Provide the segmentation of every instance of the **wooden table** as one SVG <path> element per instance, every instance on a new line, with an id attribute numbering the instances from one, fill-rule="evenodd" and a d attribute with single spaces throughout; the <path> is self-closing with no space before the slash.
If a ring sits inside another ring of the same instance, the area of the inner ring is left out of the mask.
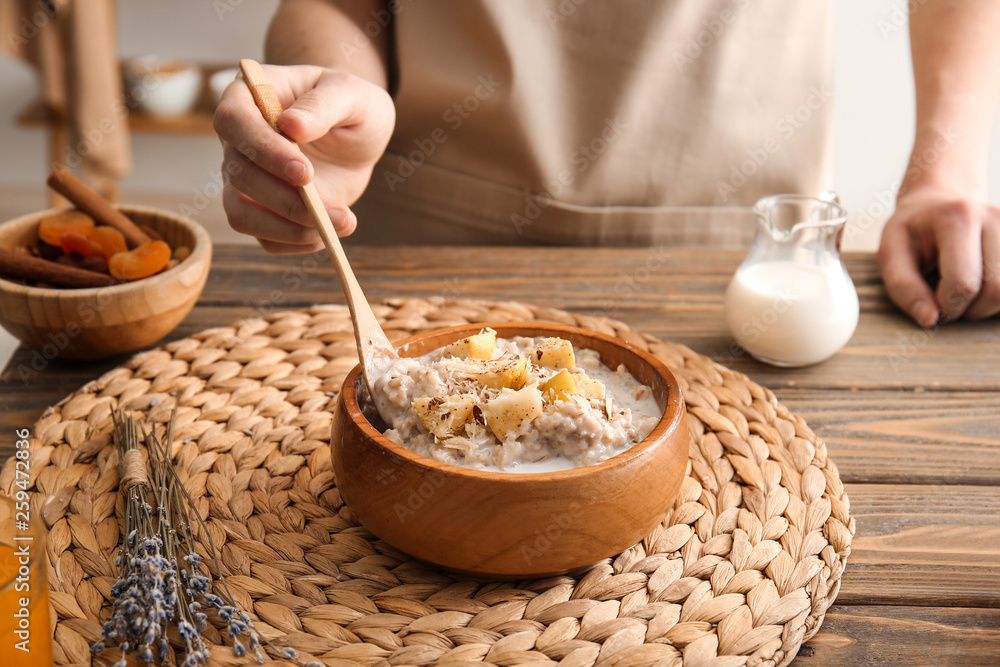
<path id="1" fill-rule="evenodd" d="M 351 247 L 347 252 L 370 299 L 394 296 L 445 296 L 519 300 L 621 319 L 643 332 L 682 343 L 746 374 L 766 386 L 824 438 L 846 484 L 858 530 L 840 594 L 818 635 L 801 649 L 795 665 L 1000 665 L 1000 322 L 961 323 L 923 332 L 894 309 L 881 287 L 872 255 L 849 256 L 847 264 L 861 297 L 861 321 L 852 342 L 833 359 L 815 367 L 787 371 L 768 367 L 738 353 L 723 318 L 723 290 L 742 257 L 739 253 L 693 249 L 464 249 Z M 275 258 L 251 246 L 221 246 L 216 249 L 213 270 L 199 304 L 171 338 L 253 315 L 342 300 L 333 267 L 318 257 Z M 30 427 L 45 408 L 123 360 L 89 364 L 50 362 L 32 376 L 43 360 L 20 348 L 0 378 L 0 460 L 12 454 L 15 429 Z"/>

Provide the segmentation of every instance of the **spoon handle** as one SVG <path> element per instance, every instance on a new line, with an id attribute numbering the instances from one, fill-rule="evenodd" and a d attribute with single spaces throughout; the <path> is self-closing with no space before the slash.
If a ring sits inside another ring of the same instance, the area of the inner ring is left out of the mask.
<path id="1" fill-rule="evenodd" d="M 332 258 L 354 322 L 356 341 L 366 381 L 370 388 L 373 382 L 380 373 L 373 366 L 397 356 L 373 312 L 351 268 L 332 223 L 313 182 L 297 188 L 308 211 L 322 239 Z M 275 91 L 259 63 L 250 59 L 240 60 L 241 71 L 258 108 L 271 127 L 280 133 L 277 124 L 282 108 Z"/>

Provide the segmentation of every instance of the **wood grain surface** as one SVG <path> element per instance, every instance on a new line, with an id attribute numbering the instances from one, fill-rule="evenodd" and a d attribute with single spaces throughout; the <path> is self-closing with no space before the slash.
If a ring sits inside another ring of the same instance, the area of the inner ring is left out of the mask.
<path id="1" fill-rule="evenodd" d="M 803 667 L 816 667 L 829 665 L 850 666 L 869 665 L 873 666 L 904 665 L 911 667 L 994 667 L 1000 663 L 1000 610 L 995 609 L 900 606 L 861 606 L 835 605 L 828 610 L 822 629 L 813 640 L 803 646 L 793 664 Z"/>
<path id="2" fill-rule="evenodd" d="M 823 389 L 776 389 L 777 396 L 794 412 L 803 416 L 814 429 L 824 437 L 845 482 L 1000 485 L 1000 393 L 967 391 L 926 391 L 921 388 L 892 391 L 873 389 L 832 393 Z"/>
<path id="3" fill-rule="evenodd" d="M 995 486 L 885 484 L 846 484 L 847 493 L 851 501 L 851 512 L 858 524 L 858 533 L 853 542 L 848 576 L 844 577 L 838 602 L 853 604 L 902 604 L 1000 608 L 1000 505 L 1000 494 Z"/>
<path id="4" fill-rule="evenodd" d="M 873 255 L 849 255 L 846 263 L 859 291 L 862 313 L 858 330 L 849 345 L 828 362 L 806 369 L 776 369 L 758 363 L 734 346 L 723 318 L 723 291 L 742 258 L 738 252 L 685 248 L 613 249 L 383 248 L 347 246 L 347 254 L 368 298 L 445 296 L 516 300 L 619 319 L 646 333 L 685 344 L 768 387 L 824 439 L 847 487 L 858 529 L 837 605 L 831 609 L 821 630 L 801 651 L 794 665 L 1000 665 L 1000 322 L 959 323 L 928 331 L 920 330 L 892 306 L 880 285 Z M 217 246 L 209 281 L 199 303 L 169 340 L 249 317 L 325 302 L 343 303 L 335 272 L 325 256 L 273 257 L 251 246 Z M 50 361 L 29 350 L 19 349 L 0 377 L 0 458 L 12 454 L 15 428 L 29 428 L 44 408 L 123 361 L 124 357 L 94 364 Z"/>

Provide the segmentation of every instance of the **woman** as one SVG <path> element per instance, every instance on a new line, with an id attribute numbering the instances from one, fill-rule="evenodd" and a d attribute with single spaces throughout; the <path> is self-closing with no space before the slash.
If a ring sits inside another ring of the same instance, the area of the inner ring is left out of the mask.
<path id="1" fill-rule="evenodd" d="M 675 243 L 741 245 L 754 233 L 747 206 L 762 195 L 783 192 L 817 193 L 828 186 L 830 91 L 828 5 L 817 2 L 752 3 L 748 0 L 688 1 L 502 0 L 408 1 L 285 0 L 271 24 L 267 44 L 268 74 L 286 109 L 278 124 L 299 147 L 276 135 L 260 117 L 242 81 L 228 87 L 214 121 L 224 145 L 225 207 L 233 228 L 256 237 L 269 252 L 310 252 L 322 247 L 293 186 L 314 180 L 340 233 L 367 242 L 626 244 Z M 1000 92 L 1000 54 L 992 39 L 1000 24 L 1000 4 L 985 0 L 957 3 L 929 0 L 910 16 L 918 116 L 912 161 L 900 185 L 896 211 L 884 230 L 879 262 L 890 297 L 923 327 L 964 316 L 975 320 L 1000 313 L 1000 214 L 983 202 L 987 139 Z M 941 277 L 935 292 L 922 276 L 936 265 Z"/>

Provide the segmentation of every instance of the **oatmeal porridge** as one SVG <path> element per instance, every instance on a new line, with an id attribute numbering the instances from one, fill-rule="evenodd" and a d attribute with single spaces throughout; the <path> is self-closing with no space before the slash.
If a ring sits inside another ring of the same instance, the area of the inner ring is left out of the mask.
<path id="1" fill-rule="evenodd" d="M 388 427 L 384 435 L 403 447 L 434 460 L 465 467 L 523 473 L 563 470 L 597 463 L 622 452 L 646 438 L 662 415 L 650 388 L 637 381 L 623 365 L 613 370 L 603 364 L 597 351 L 575 347 L 562 338 L 497 338 L 495 331 L 488 329 L 417 358 L 399 358 L 374 382 L 375 404 Z"/>

